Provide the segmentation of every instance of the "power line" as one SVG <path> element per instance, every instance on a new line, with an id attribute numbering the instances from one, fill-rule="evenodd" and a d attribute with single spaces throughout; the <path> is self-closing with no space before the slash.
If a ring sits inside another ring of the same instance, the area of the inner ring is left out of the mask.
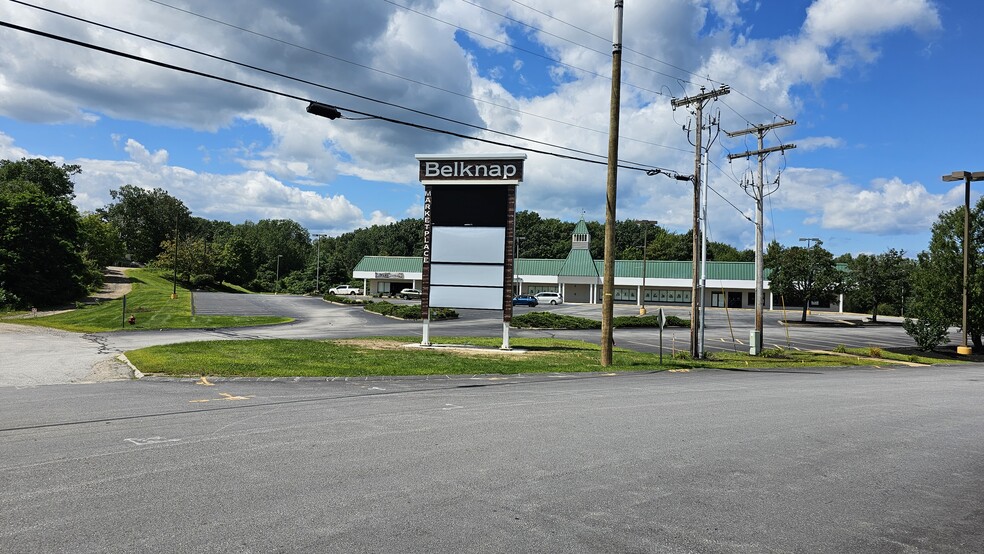
<path id="1" fill-rule="evenodd" d="M 463 2 L 495 15 L 501 18 L 525 27 L 538 33 L 553 37 L 592 52 L 602 55 L 606 57 L 610 56 L 609 52 L 599 50 L 559 35 L 550 32 L 507 15 L 493 10 L 471 0 L 459 0 Z M 630 61 L 623 61 L 624 64 L 629 65 L 678 81 L 681 80 L 677 77 Z M 633 85 L 626 83 L 629 87 Z M 663 95 L 660 91 L 658 94 Z"/>
<path id="2" fill-rule="evenodd" d="M 675 65 L 666 61 L 624 46 L 624 51 L 635 54 L 682 72 L 686 74 L 719 86 L 725 85 L 725 83 L 713 79 L 709 76 L 704 76 Z M 586 34 L 599 39 L 607 41 L 608 38 L 594 33 L 588 30 L 570 23 L 541 10 L 517 0 L 510 0 L 514 3 Z M 779 118 L 786 119 L 775 111 L 740 91 L 732 88 L 733 91 Z M 658 74 L 672 78 L 686 84 L 697 85 L 691 81 L 662 73 L 642 66 L 638 66 Z M 735 112 L 740 117 L 748 122 L 746 118 Z M 461 0 L 471 3 L 469 0 Z M 625 62 L 635 66 L 630 62 Z"/>
<path id="3" fill-rule="evenodd" d="M 518 51 L 547 60 L 554 63 L 600 78 L 610 80 L 610 76 L 601 74 L 594 71 L 578 67 L 534 51 L 516 46 L 500 40 L 457 25 L 426 13 L 400 4 L 392 0 L 381 0 L 392 5 L 432 20 L 449 26 L 465 32 L 471 35 L 480 37 Z M 664 96 L 662 92 L 626 82 L 624 85 L 646 92 L 660 96 Z"/>
<path id="4" fill-rule="evenodd" d="M 312 103 L 316 103 L 316 100 L 281 91 L 228 78 L 104 47 L 0 20 L 0 26 L 96 51 L 155 66 L 230 84 L 291 99 Z M 607 161 L 588 159 L 472 136 L 388 117 L 339 106 L 338 109 L 387 122 L 417 129 L 518 150 L 599 165 L 607 165 Z M 637 164 L 618 163 L 618 168 L 648 172 L 654 170 L 672 176 L 680 175 L 675 171 L 647 164 Z M 599 154 L 586 154 L 600 158 L 606 158 Z M 556 148 L 565 149 L 565 147 L 550 144 Z"/>
<path id="5" fill-rule="evenodd" d="M 594 128 L 522 110 L 517 108 L 442 87 L 354 61 L 262 33 L 186 9 L 169 4 L 160 0 L 146 0 L 146 1 L 221 25 L 276 42 L 281 44 L 384 75 L 436 90 L 523 115 L 599 134 L 607 135 L 608 131 Z M 632 141 L 641 144 L 672 150 L 686 151 L 686 150 L 620 134 L 621 139 Z M 16 3 L 42 10 L 51 11 L 19 0 L 9 0 Z"/>
<path id="6" fill-rule="evenodd" d="M 397 74 L 294 43 L 186 9 L 169 4 L 160 0 L 147 0 L 147 1 L 228 27 L 331 59 L 436 90 L 524 115 L 600 134 L 607 134 L 607 131 L 596 129 L 522 110 Z M 604 78 L 609 77 L 573 66 L 528 50 L 518 48 L 509 44 L 455 25 L 451 23 L 398 4 L 390 0 L 383 0 L 393 5 L 432 19 L 453 27 L 521 51 Z M 470 0 L 460 0 L 478 8 L 541 33 L 566 41 L 590 51 L 607 56 L 607 53 L 552 33 L 490 9 Z M 665 61 L 635 50 L 624 48 L 628 51 L 685 73 L 719 85 L 723 83 L 687 70 Z M 517 4 L 589 35 L 603 40 L 607 39 L 528 5 L 512 0 Z M 686 84 L 696 84 L 691 81 L 625 60 L 625 63 Z M 620 135 L 621 139 L 666 149 L 682 151 L 686 150 L 631 137 Z M 785 119 L 783 116 L 740 91 L 735 89 L 736 93 L 776 116 Z M 626 85 L 659 95 L 666 95 L 660 91 L 653 91 L 627 82 Z M 750 121 L 728 105 L 728 107 L 747 123 Z M 23 5 L 37 7 L 18 0 L 10 0 Z"/>
<path id="7" fill-rule="evenodd" d="M 588 35 L 606 41 L 610 40 L 608 38 L 597 34 L 581 27 L 577 26 L 527 4 L 522 3 L 517 0 L 510 0 L 514 3 L 572 28 L 580 31 Z M 625 51 L 630 52 L 690 75 L 718 85 L 723 85 L 723 83 L 692 72 L 665 61 L 646 54 L 639 51 L 628 48 L 624 48 Z M 637 66 L 658 74 L 689 84 L 695 85 L 695 83 L 642 66 Z"/>
<path id="8" fill-rule="evenodd" d="M 13 2 L 61 16 L 152 42 L 217 60 L 282 78 L 351 96 L 383 105 L 397 108 L 421 115 L 431 117 L 478 130 L 555 148 L 583 155 L 601 157 L 600 155 L 578 149 L 561 146 L 556 144 L 491 129 L 477 125 L 415 109 L 336 88 L 259 67 L 164 41 L 143 35 L 46 8 L 35 6 L 20 0 L 10 0 Z M 638 162 L 627 162 L 642 166 L 649 165 Z"/>

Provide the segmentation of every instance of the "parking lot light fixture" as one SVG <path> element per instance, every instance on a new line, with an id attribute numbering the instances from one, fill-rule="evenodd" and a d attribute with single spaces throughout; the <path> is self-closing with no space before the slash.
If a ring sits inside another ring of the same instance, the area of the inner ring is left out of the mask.
<path id="1" fill-rule="evenodd" d="M 327 235 L 323 233 L 314 233 L 313 235 L 315 238 L 317 247 L 316 274 L 316 284 L 315 293 L 320 295 L 320 245 L 321 239 Z"/>
<path id="2" fill-rule="evenodd" d="M 645 299 L 647 268 L 647 233 L 650 226 L 657 224 L 657 220 L 637 220 L 638 223 L 643 226 L 644 235 L 643 246 L 643 262 L 642 283 L 642 287 L 640 295 L 640 307 L 639 311 L 640 315 L 646 315 Z"/>
<path id="3" fill-rule="evenodd" d="M 961 355 L 970 355 L 973 349 L 967 345 L 968 307 L 969 242 L 970 238 L 970 182 L 984 180 L 984 171 L 975 172 L 961 171 L 956 171 L 942 177 L 943 182 L 965 181 L 964 221 L 963 254 L 962 308 L 962 345 L 957 347 L 957 353 Z"/>
<path id="4" fill-rule="evenodd" d="M 275 292 L 275 294 L 278 294 L 279 290 L 279 276 L 280 264 L 280 260 L 282 256 L 278 254 L 277 256 L 276 269 Z"/>

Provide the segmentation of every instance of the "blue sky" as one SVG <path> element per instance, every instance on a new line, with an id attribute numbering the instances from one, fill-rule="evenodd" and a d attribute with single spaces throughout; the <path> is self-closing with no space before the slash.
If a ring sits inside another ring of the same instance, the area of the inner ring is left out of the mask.
<path id="1" fill-rule="evenodd" d="M 109 204 L 111 191 L 125 184 L 163 188 L 190 207 L 195 216 L 231 221 L 291 218 L 313 231 L 333 234 L 422 214 L 422 187 L 416 180 L 415 154 L 500 152 L 513 150 L 357 117 L 357 110 L 516 145 L 569 154 L 571 149 L 603 156 L 607 149 L 612 2 L 552 0 L 366 0 L 356 11 L 343 2 L 237 0 L 235 11 L 217 3 L 191 0 L 94 0 L 89 2 L 45 1 L 43 7 L 92 21 L 88 24 L 7 0 L 0 0 L 0 20 L 339 106 L 348 118 L 331 121 L 306 114 L 304 102 L 154 67 L 10 29 L 0 29 L 0 158 L 42 157 L 81 165 L 76 202 L 85 211 Z M 795 142 L 798 148 L 767 158 L 767 182 L 780 184 L 765 203 L 766 237 L 792 246 L 801 237 L 819 237 L 834 254 L 925 249 L 938 213 L 961 206 L 962 188 L 939 179 L 954 170 L 984 170 L 976 122 L 980 121 L 981 61 L 973 30 L 984 18 L 981 2 L 917 0 L 795 0 L 767 2 L 750 0 L 626 0 L 619 158 L 690 174 L 694 155 L 685 130 L 693 114 L 671 108 L 671 100 L 727 83 L 733 92 L 706 106 L 727 132 L 788 117 L 798 123 L 767 135 L 766 146 Z M 604 219 L 605 166 L 530 153 L 518 208 L 569 221 Z M 753 203 L 738 184 L 754 165 L 727 156 L 755 148 L 754 138 L 730 139 L 722 133 L 710 149 L 709 237 L 744 249 L 754 245 Z M 691 220 L 692 189 L 686 183 L 627 169 L 619 172 L 618 219 L 655 219 L 670 230 L 686 232 Z M 324 85 L 303 84 L 98 27 L 95 22 Z"/>

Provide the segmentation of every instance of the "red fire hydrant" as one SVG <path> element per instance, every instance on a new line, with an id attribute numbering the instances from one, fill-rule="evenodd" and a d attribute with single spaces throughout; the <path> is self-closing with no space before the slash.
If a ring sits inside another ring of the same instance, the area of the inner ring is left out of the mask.
<path id="1" fill-rule="evenodd" d="M 132 313 L 127 320 L 130 325 L 134 325 L 136 321 L 135 317 Z"/>

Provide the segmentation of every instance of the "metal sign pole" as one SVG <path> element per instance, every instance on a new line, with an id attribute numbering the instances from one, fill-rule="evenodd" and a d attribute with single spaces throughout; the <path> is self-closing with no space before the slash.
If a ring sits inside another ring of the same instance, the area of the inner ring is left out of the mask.
<path id="1" fill-rule="evenodd" d="M 663 363 L 663 329 L 665 326 L 666 319 L 662 308 L 659 308 L 658 316 L 659 330 L 659 342 L 660 362 L 661 367 Z"/>

